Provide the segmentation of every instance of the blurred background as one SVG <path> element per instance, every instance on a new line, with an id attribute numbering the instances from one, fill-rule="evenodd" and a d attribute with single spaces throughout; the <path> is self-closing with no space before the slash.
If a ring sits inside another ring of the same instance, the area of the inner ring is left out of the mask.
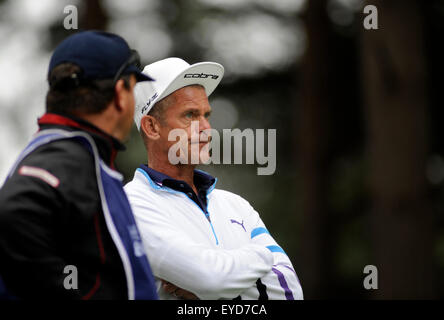
<path id="1" fill-rule="evenodd" d="M 306 299 L 363 299 L 444 298 L 444 139 L 444 111 L 441 105 L 443 61 L 444 1 L 394 0 L 389 1 L 337 0 L 41 0 L 0 0 L 0 182 L 4 180 L 10 166 L 37 128 L 36 119 L 43 114 L 47 85 L 45 79 L 51 52 L 60 41 L 77 30 L 66 30 L 63 25 L 65 5 L 75 5 L 78 9 L 78 29 L 102 29 L 120 34 L 140 53 L 144 65 L 171 56 L 181 57 L 189 62 L 214 61 L 224 65 L 226 72 L 221 84 L 210 98 L 213 109 L 212 124 L 215 129 L 246 128 L 277 129 L 277 171 L 271 176 L 257 176 L 258 165 L 211 165 L 200 168 L 218 177 L 218 187 L 237 193 L 246 198 L 261 215 L 270 232 L 290 257 L 301 281 Z M 117 166 L 129 181 L 138 165 L 147 162 L 141 138 L 134 126 L 126 152 L 119 155 Z M 377 6 L 379 30 L 365 30 L 363 9 L 368 3 Z M 375 265 L 378 270 L 378 290 L 366 290 L 363 285 L 365 265 Z"/>

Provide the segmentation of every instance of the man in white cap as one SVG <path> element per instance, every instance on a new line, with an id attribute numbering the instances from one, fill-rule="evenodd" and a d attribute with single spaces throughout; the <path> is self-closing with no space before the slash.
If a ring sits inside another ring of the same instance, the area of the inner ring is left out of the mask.
<path id="1" fill-rule="evenodd" d="M 301 286 L 289 258 L 268 232 L 259 215 L 246 200 L 235 194 L 215 188 L 216 179 L 204 172 L 195 169 L 196 164 L 189 161 L 172 162 L 170 150 L 176 142 L 168 140 L 171 130 L 182 130 L 185 134 L 187 144 L 185 154 L 197 146 L 201 154 L 208 143 L 194 140 L 197 131 L 197 137 L 210 129 L 209 118 L 211 108 L 208 99 L 223 77 L 224 69 L 219 63 L 204 62 L 191 65 L 179 58 L 168 58 L 146 66 L 143 72 L 157 81 L 137 84 L 135 88 L 136 103 L 135 122 L 142 136 L 148 154 L 148 165 L 142 165 L 136 170 L 133 180 L 125 186 L 156 281 L 159 299 L 285 299 L 290 300 L 303 298 Z"/>

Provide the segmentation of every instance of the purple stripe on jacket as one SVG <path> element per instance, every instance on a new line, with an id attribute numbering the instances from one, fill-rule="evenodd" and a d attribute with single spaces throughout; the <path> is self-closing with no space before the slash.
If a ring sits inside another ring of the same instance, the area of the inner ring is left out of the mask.
<path id="1" fill-rule="evenodd" d="M 287 300 L 295 300 L 291 290 L 290 290 L 283 274 L 278 269 L 274 268 L 272 268 L 272 271 L 277 275 L 279 282 L 281 286 L 284 290 L 285 292 L 285 296 Z"/>

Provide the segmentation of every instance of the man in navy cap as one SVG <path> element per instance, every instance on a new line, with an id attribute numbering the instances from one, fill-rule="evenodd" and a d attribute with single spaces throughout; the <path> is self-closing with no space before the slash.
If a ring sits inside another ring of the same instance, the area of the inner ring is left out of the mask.
<path id="1" fill-rule="evenodd" d="M 153 277 L 130 206 L 122 187 L 122 176 L 114 168 L 113 162 L 118 151 L 124 149 L 122 143 L 127 139 L 132 125 L 135 103 L 133 89 L 136 82 L 153 80 L 141 72 L 138 54 L 130 48 L 124 39 L 114 34 L 95 31 L 86 31 L 74 34 L 61 42 L 52 55 L 48 72 L 49 89 L 46 99 L 46 113 L 38 120 L 39 130 L 18 158 L 0 191 L 0 273 L 9 294 L 18 298 L 95 299 L 157 299 Z"/>

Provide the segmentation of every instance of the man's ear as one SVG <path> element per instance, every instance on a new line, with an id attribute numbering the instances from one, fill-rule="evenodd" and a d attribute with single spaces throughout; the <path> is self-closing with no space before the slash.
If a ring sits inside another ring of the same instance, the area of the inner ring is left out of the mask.
<path id="1" fill-rule="evenodd" d="M 144 115 L 141 120 L 141 123 L 140 130 L 144 130 L 143 131 L 146 136 L 147 137 L 152 140 L 156 140 L 160 138 L 160 124 L 158 120 L 157 119 L 150 115 Z"/>

